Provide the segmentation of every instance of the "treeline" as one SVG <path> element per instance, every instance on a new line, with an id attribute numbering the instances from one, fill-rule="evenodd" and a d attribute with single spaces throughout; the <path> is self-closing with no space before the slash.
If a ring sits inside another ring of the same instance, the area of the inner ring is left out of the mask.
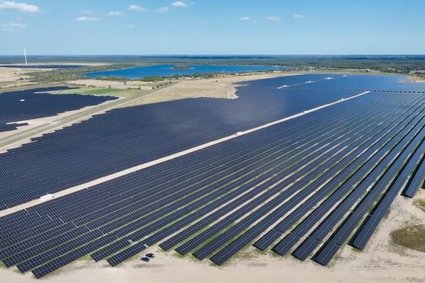
<path id="1" fill-rule="evenodd" d="M 60 82 L 64 81 L 75 80 L 84 78 L 86 73 L 102 71 L 105 71 L 113 69 L 118 69 L 130 67 L 133 65 L 121 64 L 117 64 L 115 65 L 93 66 L 82 67 L 76 68 L 62 68 L 42 70 L 31 72 L 27 74 L 31 77 L 31 81 L 36 82 L 40 82 L 44 83 L 49 82 Z"/>

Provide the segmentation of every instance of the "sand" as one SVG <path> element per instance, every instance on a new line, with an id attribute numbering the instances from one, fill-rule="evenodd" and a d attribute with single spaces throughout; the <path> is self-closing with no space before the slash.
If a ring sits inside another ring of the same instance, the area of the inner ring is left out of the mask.
<path id="1" fill-rule="evenodd" d="M 421 76 L 417 76 L 413 75 L 412 77 L 412 75 L 407 77 L 406 81 L 410 83 L 425 83 L 425 77 Z"/>
<path id="2" fill-rule="evenodd" d="M 16 87 L 34 84 L 29 81 L 30 77 L 25 74 L 29 72 L 35 70 L 33 69 L 12 68 L 8 68 L 0 67 L 0 89 L 4 89 L 14 87 Z"/>
<path id="3" fill-rule="evenodd" d="M 190 79 L 190 78 L 174 81 L 172 85 L 161 89 L 152 94 L 134 102 L 130 106 L 149 104 L 177 100 L 191 98 L 209 98 L 232 99 L 237 99 L 237 86 L 249 81 L 271 78 L 294 75 L 304 74 L 300 72 L 276 72 L 274 73 L 249 74 L 235 75 L 223 75 L 210 79 Z"/>

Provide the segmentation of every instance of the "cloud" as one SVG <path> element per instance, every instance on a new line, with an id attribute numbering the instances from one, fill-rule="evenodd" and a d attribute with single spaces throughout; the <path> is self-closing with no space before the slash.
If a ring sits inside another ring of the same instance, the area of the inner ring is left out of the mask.
<path id="1" fill-rule="evenodd" d="M 128 24 L 126 27 L 130 29 L 132 29 L 136 27 L 134 24 Z"/>
<path id="2" fill-rule="evenodd" d="M 13 10 L 26 13 L 36 13 L 40 12 L 40 8 L 38 6 L 30 4 L 24 3 L 15 2 L 11 1 L 0 1 L 0 9 L 9 10 Z"/>
<path id="3" fill-rule="evenodd" d="M 123 16 L 124 14 L 123 12 L 119 11 L 111 11 L 107 14 L 110 16 L 114 16 L 112 17 L 119 16 Z"/>
<path id="4" fill-rule="evenodd" d="M 81 13 L 87 15 L 93 14 L 92 13 L 92 11 L 90 10 L 82 10 Z"/>
<path id="5" fill-rule="evenodd" d="M 188 4 L 184 3 L 186 2 L 180 1 L 176 1 L 170 4 L 174 7 L 179 7 L 177 8 L 184 7 L 188 7 Z"/>
<path id="6" fill-rule="evenodd" d="M 280 17 L 274 16 L 268 16 L 264 19 L 267 21 L 280 21 L 281 20 Z"/>
<path id="7" fill-rule="evenodd" d="M 137 5 L 131 4 L 133 5 L 130 5 L 128 9 L 131 11 L 140 12 L 147 11 L 147 9 L 143 7 Z"/>
<path id="8" fill-rule="evenodd" d="M 239 20 L 242 21 L 249 21 L 252 19 L 248 16 L 243 16 L 245 17 L 240 17 Z"/>
<path id="9" fill-rule="evenodd" d="M 14 22 L 9 22 L 11 23 L 1 24 L 0 23 L 0 28 L 1 30 L 6 32 L 7 31 L 20 31 L 26 28 L 26 25 L 22 23 Z"/>
<path id="10" fill-rule="evenodd" d="M 169 11 L 171 9 L 169 7 L 165 6 L 158 8 L 157 11 L 159 13 L 165 13 Z"/>
<path id="11" fill-rule="evenodd" d="M 77 21 L 83 22 L 92 21 L 100 21 L 101 19 L 97 17 L 87 16 L 80 16 L 74 19 Z"/>
<path id="12" fill-rule="evenodd" d="M 299 14 L 294 14 L 293 17 L 295 19 L 302 19 L 306 16 Z"/>

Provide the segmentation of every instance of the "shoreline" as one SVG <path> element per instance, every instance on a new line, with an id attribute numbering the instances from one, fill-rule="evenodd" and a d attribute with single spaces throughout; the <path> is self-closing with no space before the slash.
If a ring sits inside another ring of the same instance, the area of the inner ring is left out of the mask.
<path id="1" fill-rule="evenodd" d="M 407 75 L 407 77 L 406 82 L 409 83 L 425 83 L 425 77 L 421 77 L 416 75 Z"/>

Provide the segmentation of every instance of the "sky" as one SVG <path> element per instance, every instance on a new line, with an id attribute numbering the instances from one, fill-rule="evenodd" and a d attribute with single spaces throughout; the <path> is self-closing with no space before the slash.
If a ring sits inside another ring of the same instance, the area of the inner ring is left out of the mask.
<path id="1" fill-rule="evenodd" d="M 0 55 L 20 55 L 25 47 L 31 55 L 152 55 L 249 54 L 280 55 L 313 54 L 425 54 L 425 1 L 421 0 L 207 0 L 182 1 L 166 0 L 28 0 L 6 1 L 0 0 Z"/>

